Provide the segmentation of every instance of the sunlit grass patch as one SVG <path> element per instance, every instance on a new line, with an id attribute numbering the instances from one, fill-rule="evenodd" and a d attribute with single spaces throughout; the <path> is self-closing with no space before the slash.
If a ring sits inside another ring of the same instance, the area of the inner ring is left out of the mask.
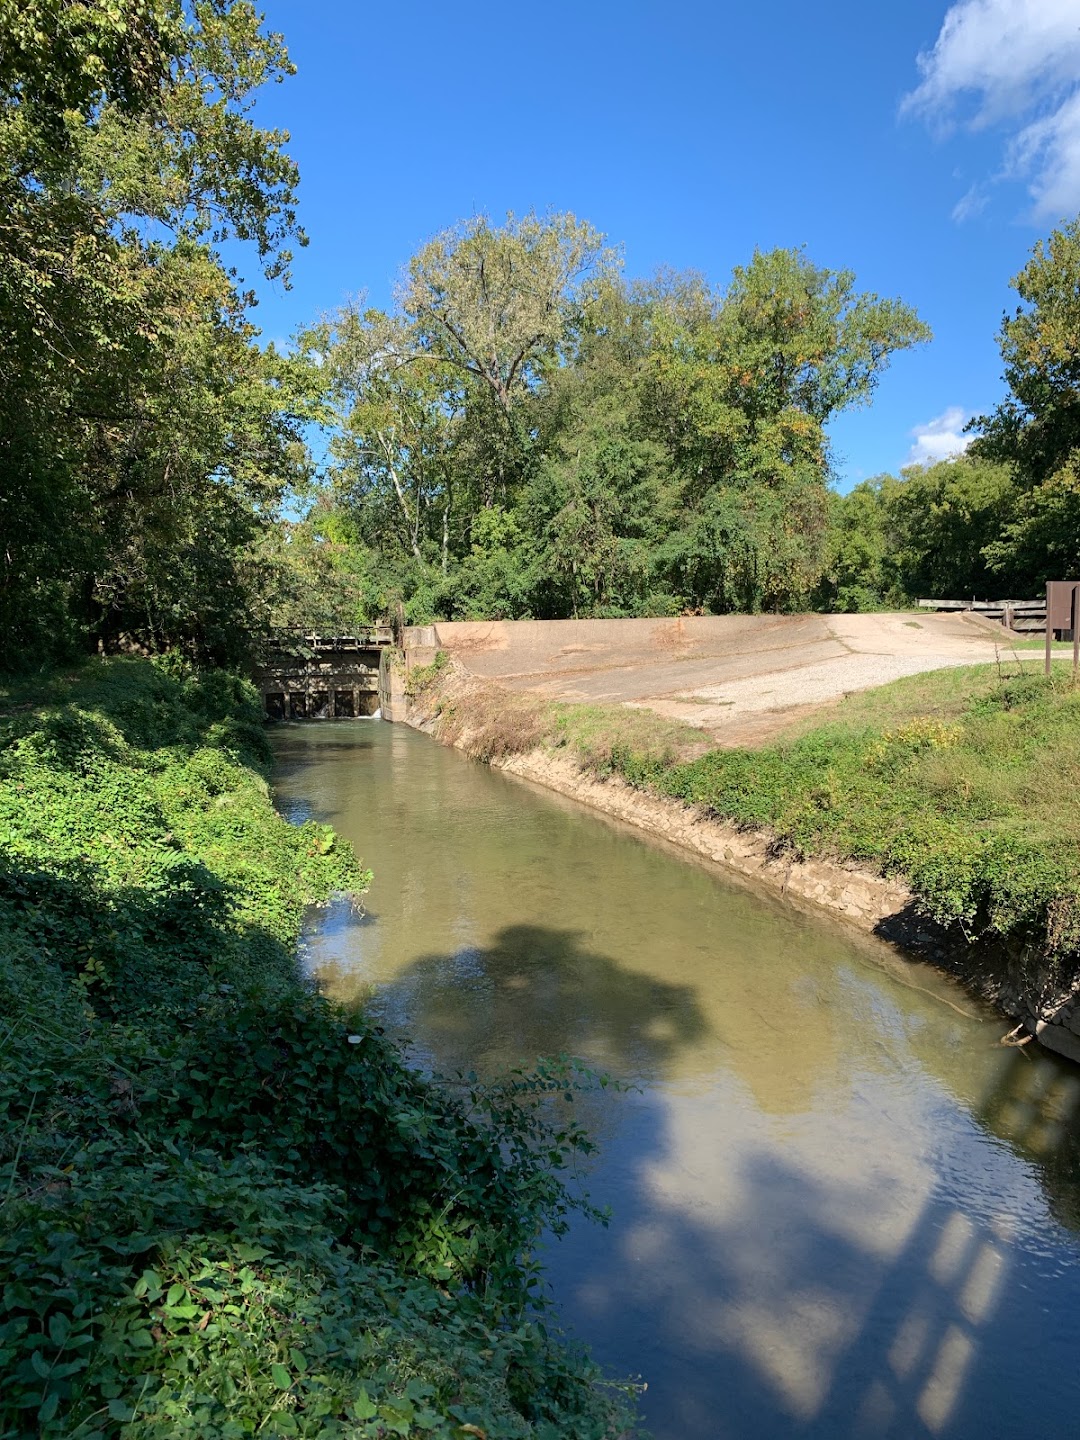
<path id="1" fill-rule="evenodd" d="M 602 774 L 617 768 L 619 754 L 638 756 L 648 763 L 673 764 L 700 755 L 709 748 L 709 740 L 693 727 L 663 717 L 648 708 L 622 705 L 560 705 L 556 712 L 552 739 L 555 743 L 569 747 L 587 767 Z"/>
<path id="2" fill-rule="evenodd" d="M 644 789 L 677 798 L 736 825 L 767 830 L 794 854 L 857 862 L 910 883 L 926 913 L 968 935 L 1007 936 L 1046 953 L 1074 957 L 1080 944 L 1080 691 L 1067 664 L 1055 664 L 1051 678 L 1044 678 L 1040 663 L 957 667 L 910 677 L 844 698 L 771 745 L 752 750 L 715 749 L 685 757 L 676 734 L 669 746 L 649 721 L 624 721 L 588 707 L 572 707 L 560 716 L 560 731 L 586 766 L 615 774 Z"/>

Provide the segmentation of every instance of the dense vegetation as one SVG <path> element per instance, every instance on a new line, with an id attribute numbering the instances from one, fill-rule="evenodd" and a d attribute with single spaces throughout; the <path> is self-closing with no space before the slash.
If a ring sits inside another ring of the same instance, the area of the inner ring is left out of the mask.
<path id="1" fill-rule="evenodd" d="M 891 355 L 926 338 L 928 331 L 907 306 L 857 292 L 851 273 L 820 270 L 799 252 L 758 253 L 719 291 L 695 274 L 627 284 L 600 236 L 572 216 L 528 217 L 497 227 L 482 217 L 436 238 L 410 262 L 393 314 L 352 306 L 307 335 L 304 343 L 321 361 L 334 421 L 330 474 L 305 522 L 289 528 L 287 549 L 305 605 L 317 591 L 324 625 L 371 617 L 403 599 L 409 618 L 545 618 L 796 609 L 866 610 L 905 606 L 921 595 L 1027 597 L 1080 566 L 1080 370 L 1080 221 L 1051 234 L 1014 281 L 1021 304 L 1000 330 L 1008 396 L 993 413 L 973 421 L 966 455 L 865 482 L 844 497 L 834 491 L 826 431 L 830 417 L 868 400 Z"/>
<path id="2" fill-rule="evenodd" d="M 27 690 L 0 691 L 0 1206 L 0 1435 L 214 1437 L 264 1435 L 600 1437 L 618 1434 L 617 1406 L 584 1363 L 549 1340 L 535 1306 L 530 1246 L 540 1224 L 559 1224 L 570 1199 L 556 1173 L 564 1158 L 589 1142 L 570 1122 L 558 1131 L 545 1120 L 548 1096 L 571 1096 L 579 1078 L 554 1066 L 486 1088 L 436 1084 L 405 1068 L 391 1044 L 364 1017 L 345 1016 L 297 978 L 293 952 L 305 902 L 366 881 L 353 856 L 324 825 L 289 826 L 274 812 L 264 777 L 267 755 L 253 694 L 234 678 L 118 659 Z"/>
<path id="3" fill-rule="evenodd" d="M 1009 939 L 1029 947 L 1031 955 L 1064 962 L 1073 973 L 1080 950 L 1080 832 L 1071 798 L 1080 720 L 1080 695 L 1063 665 L 1049 678 L 1013 667 L 1007 676 L 985 666 L 913 677 L 842 703 L 834 720 L 790 741 L 752 752 L 717 750 L 681 765 L 661 767 L 622 752 L 617 760 L 627 777 L 742 825 L 766 828 L 794 852 L 856 860 L 910 883 L 924 913 L 969 939 Z"/>
<path id="4" fill-rule="evenodd" d="M 258 128 L 251 109 L 258 88 L 293 72 L 281 35 L 266 33 L 250 0 L 0 0 L 0 324 L 0 668 L 78 649 L 179 649 L 202 660 L 239 660 L 274 625 L 348 628 L 403 607 L 409 618 L 606 616 L 898 605 L 928 591 L 1028 594 L 1080 562 L 1078 359 L 1080 352 L 1080 227 L 1069 224 L 1040 244 L 1015 282 L 1021 304 L 1001 329 L 1007 398 L 976 423 L 967 456 L 836 494 L 827 433 L 834 416 L 869 401 L 891 358 L 930 337 L 911 306 L 860 291 L 850 271 L 824 268 L 800 251 L 757 252 L 720 287 L 695 272 L 629 281 L 607 240 L 573 214 L 470 219 L 434 237 L 408 263 L 390 309 L 351 304 L 309 328 L 288 357 L 259 345 L 250 291 L 221 258 L 225 242 L 246 241 L 264 273 L 288 285 L 291 246 L 306 241 L 295 214 L 297 175 L 282 132 Z M 306 440 L 321 425 L 330 459 L 318 475 Z"/>
<path id="5" fill-rule="evenodd" d="M 289 535 L 290 551 L 332 608 L 370 615 L 403 598 L 409 618 L 607 616 L 798 607 L 821 575 L 828 528 L 828 419 L 868 400 L 890 357 L 930 334 L 908 306 L 857 291 L 852 273 L 822 269 L 798 251 L 757 252 L 722 291 L 697 275 L 663 275 L 648 283 L 627 284 L 602 236 L 572 215 L 528 216 L 496 226 L 481 216 L 435 238 L 409 262 L 393 313 L 350 306 L 303 338 L 308 351 L 321 359 L 334 421 L 330 482 L 306 522 Z"/>
<path id="6" fill-rule="evenodd" d="M 258 347 L 246 295 L 215 249 L 230 237 L 251 242 L 266 273 L 288 281 L 289 243 L 303 240 L 294 211 L 295 168 L 283 149 L 286 136 L 257 128 L 249 114 L 252 92 L 293 70 L 280 36 L 264 33 L 250 0 L 0 0 L 0 390 L 0 668 L 80 645 L 110 649 L 128 642 L 159 650 L 179 643 L 199 655 L 229 658 L 259 624 L 264 584 L 258 545 L 288 486 L 301 482 L 309 466 L 301 428 L 309 407 L 300 367 Z"/>
<path id="7" fill-rule="evenodd" d="M 221 255 L 243 241 L 265 275 L 288 285 L 291 245 L 303 243 L 287 136 L 254 123 L 254 95 L 294 67 L 249 0 L 0 0 L 0 672 L 133 649 L 165 659 L 98 661 L 0 692 L 0 1279 L 0 1435 L 226 1437 L 251 1434 L 615 1437 L 625 1416 L 585 1361 L 550 1340 L 536 1304 L 532 1238 L 572 1204 L 559 1169 L 587 1137 L 549 1120 L 583 1079 L 556 1066 L 485 1088 L 437 1083 L 411 1072 L 367 1020 L 342 1014 L 298 979 L 292 955 L 304 904 L 366 877 L 325 827 L 288 828 L 272 810 L 258 719 L 242 681 L 200 665 L 238 662 L 276 624 L 348 627 L 403 605 L 408 617 L 627 615 L 902 603 L 919 591 L 1028 591 L 1080 564 L 1080 225 L 1054 233 L 1016 280 L 1021 306 L 1001 330 L 1008 394 L 962 459 L 835 494 L 826 428 L 836 414 L 869 401 L 889 359 L 929 338 L 916 312 L 795 251 L 757 252 L 720 288 L 695 273 L 628 282 L 604 237 L 573 215 L 474 218 L 433 238 L 409 263 L 390 309 L 349 306 L 308 329 L 288 357 L 260 345 L 251 292 Z M 1023 934 L 1054 955 L 1076 950 L 1075 835 L 1052 804 L 1071 773 L 1075 695 L 1022 677 L 993 691 L 971 677 L 968 698 L 944 712 L 840 726 L 754 756 L 673 757 L 634 740 L 607 745 L 604 721 L 502 707 L 521 745 L 554 730 L 632 780 L 773 830 L 789 845 L 855 856 L 908 875 L 934 914 L 974 930 Z M 330 435 L 330 465 L 318 476 L 306 441 L 314 425 Z"/>

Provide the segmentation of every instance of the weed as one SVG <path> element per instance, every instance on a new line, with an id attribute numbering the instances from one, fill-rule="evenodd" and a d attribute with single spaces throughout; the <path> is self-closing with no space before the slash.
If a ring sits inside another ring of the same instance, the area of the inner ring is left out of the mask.
<path id="1" fill-rule="evenodd" d="M 449 663 L 450 658 L 447 652 L 441 650 L 436 652 L 434 659 L 427 665 L 416 667 L 408 672 L 404 687 L 407 697 L 414 699 L 419 697 L 436 682 Z"/>

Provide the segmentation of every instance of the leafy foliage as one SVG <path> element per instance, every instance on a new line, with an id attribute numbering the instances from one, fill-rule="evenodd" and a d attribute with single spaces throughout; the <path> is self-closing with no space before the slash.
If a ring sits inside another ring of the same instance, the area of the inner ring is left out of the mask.
<path id="1" fill-rule="evenodd" d="M 976 437 L 966 456 L 870 482 L 834 505 L 835 522 L 819 602 L 835 608 L 865 608 L 884 599 L 895 603 L 921 596 L 1023 598 L 1040 594 L 1048 580 L 1080 574 L 1080 247 L 1080 221 L 1072 221 L 1039 243 L 1013 284 L 1022 303 L 1003 322 L 999 337 L 1009 395 L 993 412 L 970 423 Z"/>
<path id="2" fill-rule="evenodd" d="M 259 628 L 254 544 L 288 485 L 304 480 L 307 462 L 301 432 L 309 395 L 301 365 L 258 350 L 243 296 L 212 248 L 229 237 L 252 242 L 268 274 L 288 277 L 290 239 L 300 239 L 294 204 L 296 173 L 280 134 L 255 127 L 249 115 L 252 91 L 293 71 L 279 36 L 265 33 L 249 0 L 114 0 L 98 5 L 36 0 L 0 5 L 0 315 L 5 335 L 0 372 L 0 668 L 19 662 L 28 650 L 182 646 L 201 656 L 236 656 L 248 629 Z"/>
<path id="3" fill-rule="evenodd" d="M 552 1100 L 569 1099 L 589 1078 L 557 1062 L 491 1086 L 436 1082 L 408 1069 L 382 1033 L 362 1017 L 344 1015 L 297 977 L 292 954 L 305 905 L 339 889 L 361 891 L 368 877 L 328 826 L 290 827 L 274 813 L 263 772 L 267 758 L 254 696 L 240 680 L 177 663 L 116 660 L 6 693 L 0 712 L 0 984 L 5 1020 L 0 1035 L 0 1201 L 5 1216 L 0 1251 L 0 1434 L 58 1436 L 402 1435 L 613 1438 L 624 1425 L 621 1407 L 582 1357 L 561 1348 L 542 1323 L 531 1245 L 541 1224 L 559 1229 L 572 1203 L 558 1170 L 589 1139 L 573 1122 L 552 1123 Z"/>
<path id="4" fill-rule="evenodd" d="M 908 466 L 899 477 L 883 476 L 856 486 L 847 496 L 834 496 L 825 567 L 815 597 L 818 604 L 830 610 L 875 610 L 908 603 L 920 597 L 954 598 L 1000 596 L 1022 598 L 1032 583 L 1022 568 L 996 569 L 991 555 L 1016 502 L 1015 484 L 1009 467 L 975 453 L 929 466 Z"/>
<path id="5" fill-rule="evenodd" d="M 662 276 L 650 284 L 626 286 L 600 236 L 572 215 L 530 216 L 497 227 L 481 216 L 435 238 L 410 261 L 393 314 L 352 305 L 306 336 L 307 349 L 320 357 L 335 418 L 330 507 L 346 517 L 366 569 L 381 574 L 386 599 L 403 599 L 410 619 L 668 614 L 683 610 L 784 609 L 804 603 L 821 571 L 830 472 L 824 425 L 839 410 L 867 402 L 891 355 L 926 339 L 929 332 L 906 305 L 857 292 L 852 274 L 819 269 L 798 252 L 757 253 L 720 293 L 696 276 Z"/>

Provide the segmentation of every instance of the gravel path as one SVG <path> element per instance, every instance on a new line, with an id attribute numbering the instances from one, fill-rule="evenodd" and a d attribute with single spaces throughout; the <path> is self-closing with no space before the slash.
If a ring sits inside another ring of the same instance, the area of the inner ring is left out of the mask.
<path id="1" fill-rule="evenodd" d="M 718 702 L 726 699 L 735 714 L 797 705 L 821 703 L 839 698 L 846 693 L 871 687 L 914 674 L 966 664 L 968 660 L 942 656 L 884 656 L 851 654 L 841 658 L 823 662 L 801 669 L 788 670 L 695 692 L 699 696 Z"/>
<path id="2" fill-rule="evenodd" d="M 846 694 L 876 686 L 910 675 L 973 663 L 970 658 L 934 654 L 893 656 L 853 653 L 802 667 L 785 669 L 696 689 L 687 694 L 634 703 L 709 732 L 726 743 L 762 742 L 768 735 L 786 727 L 795 713 L 842 698 Z M 767 716 L 775 718 L 772 725 L 742 725 L 743 718 Z"/>

